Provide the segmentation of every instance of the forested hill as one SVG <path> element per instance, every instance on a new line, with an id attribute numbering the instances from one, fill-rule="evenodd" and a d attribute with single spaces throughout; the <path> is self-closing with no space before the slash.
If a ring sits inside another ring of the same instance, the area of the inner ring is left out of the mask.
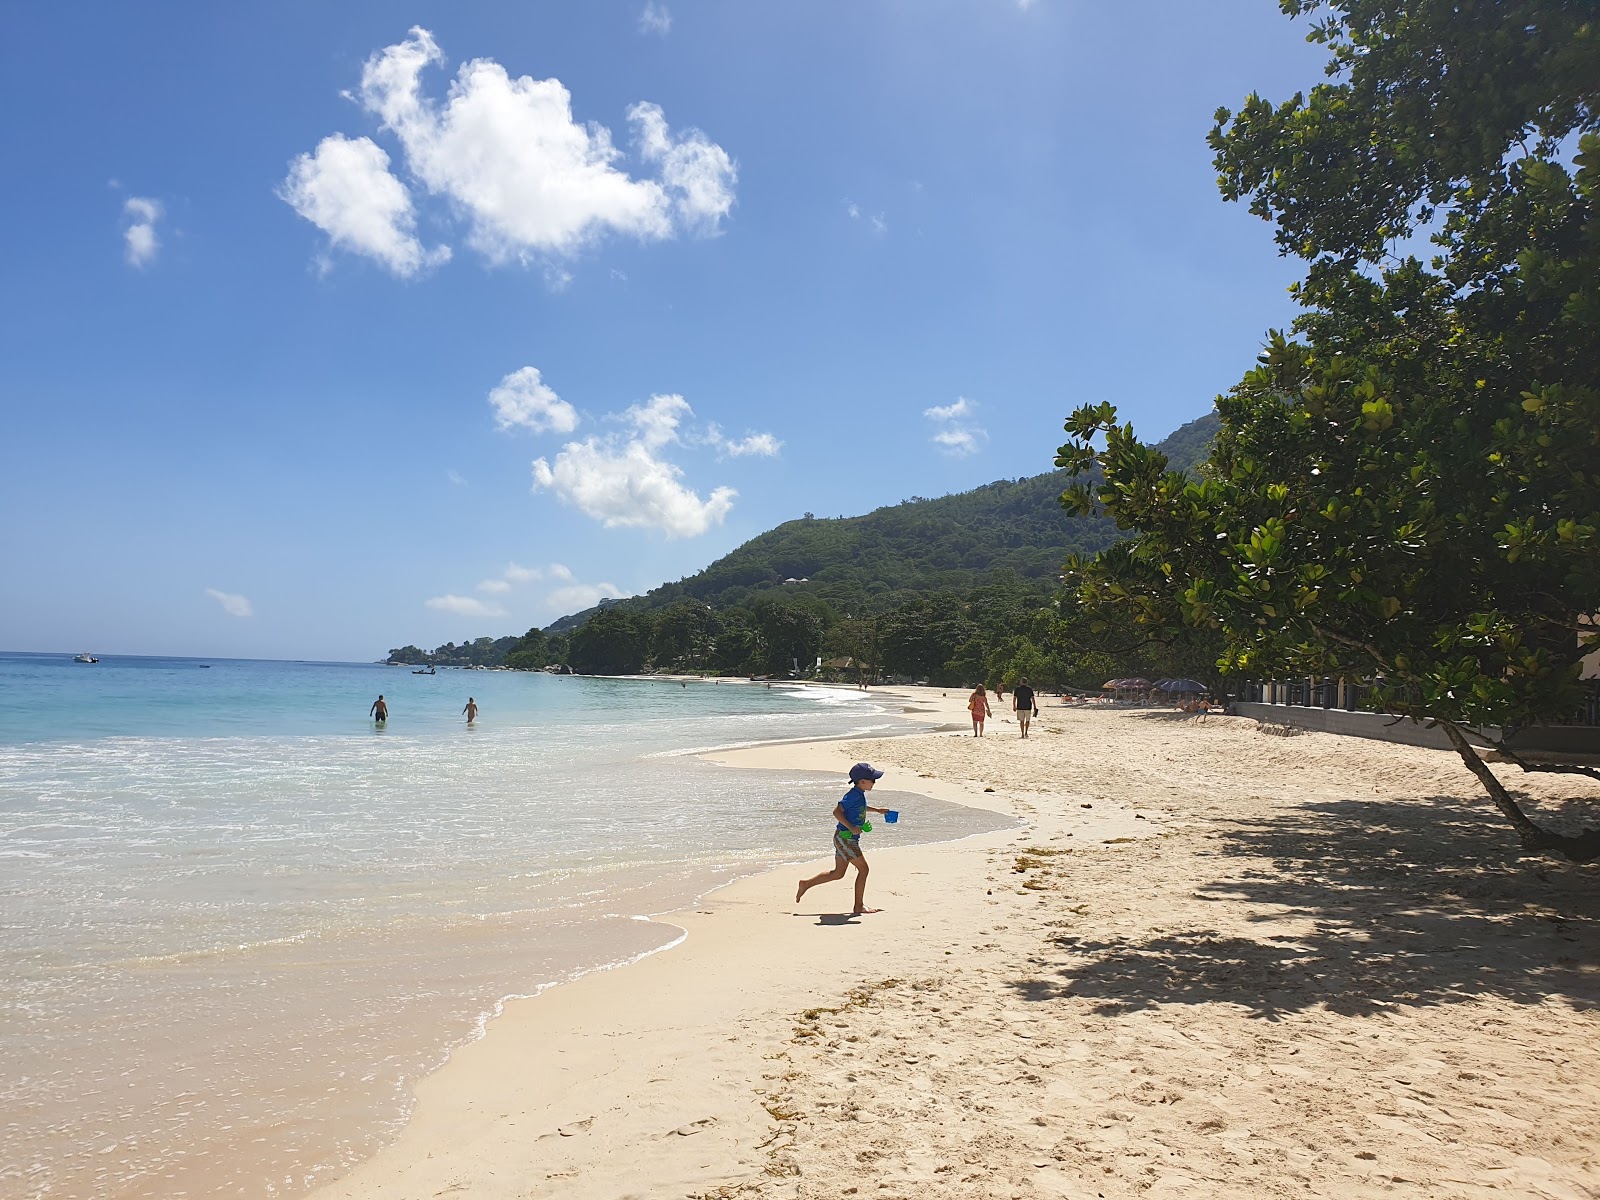
<path id="1" fill-rule="evenodd" d="M 931 499 L 915 498 L 856 517 L 830 518 L 808 516 L 788 522 L 754 538 L 693 576 L 661 586 L 629 604 L 649 609 L 692 597 L 720 610 L 748 602 L 754 593 L 785 585 L 786 580 L 807 580 L 804 591 L 837 607 L 875 607 L 899 593 L 970 589 L 999 569 L 1050 588 L 1067 554 L 1097 552 L 1120 537 L 1109 518 L 1072 516 L 1057 501 L 1069 480 L 1058 471 L 1013 481 L 1002 480 L 962 493 Z M 1215 414 L 1207 414 L 1177 430 L 1156 447 L 1167 453 L 1173 469 L 1192 470 L 1204 458 L 1218 426 Z M 576 614 L 550 627 L 552 633 L 577 624 L 588 614 Z"/>

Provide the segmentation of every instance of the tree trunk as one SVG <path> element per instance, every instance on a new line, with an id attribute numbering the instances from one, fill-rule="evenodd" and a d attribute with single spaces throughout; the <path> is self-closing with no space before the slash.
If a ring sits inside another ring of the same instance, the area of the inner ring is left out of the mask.
<path id="1" fill-rule="evenodd" d="M 1440 725 L 1465 765 L 1477 778 L 1495 805 L 1512 824 L 1524 849 L 1536 853 L 1555 852 L 1574 862 L 1585 863 L 1600 859 L 1600 828 L 1589 828 L 1576 835 L 1568 835 L 1545 829 L 1529 818 L 1479 755 L 1458 727 L 1452 723 L 1441 721 Z"/>

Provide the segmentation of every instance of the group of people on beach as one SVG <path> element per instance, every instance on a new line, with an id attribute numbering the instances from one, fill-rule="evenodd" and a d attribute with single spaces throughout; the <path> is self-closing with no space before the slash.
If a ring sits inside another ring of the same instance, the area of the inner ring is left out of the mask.
<path id="1" fill-rule="evenodd" d="M 384 695 L 380 694 L 369 708 L 369 716 L 377 727 L 385 727 L 388 717 L 388 707 Z M 469 727 L 475 723 L 479 710 L 474 698 L 470 696 L 462 711 L 467 719 L 466 723 Z"/>
<path id="2" fill-rule="evenodd" d="M 1035 692 L 1024 677 L 1012 691 L 1013 705 L 1022 738 L 1029 738 L 1032 719 L 1038 715 L 1038 706 Z M 972 719 L 975 738 L 984 736 L 984 725 L 987 718 L 993 716 L 993 709 L 988 700 L 987 691 L 983 684 L 978 684 L 968 698 L 967 707 Z M 1003 690 L 998 684 L 995 689 L 996 700 L 1003 700 Z"/>

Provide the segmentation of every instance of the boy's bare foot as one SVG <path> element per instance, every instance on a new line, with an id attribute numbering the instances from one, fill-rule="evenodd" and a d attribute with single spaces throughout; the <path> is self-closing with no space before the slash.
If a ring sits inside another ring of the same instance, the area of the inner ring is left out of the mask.
<path id="1" fill-rule="evenodd" d="M 807 889 L 806 881 L 801 881 L 798 886 L 794 902 L 799 903 Z"/>
<path id="2" fill-rule="evenodd" d="M 862 915 L 880 913 L 882 909 L 874 907 L 866 907 L 853 910 L 853 915 Z"/>

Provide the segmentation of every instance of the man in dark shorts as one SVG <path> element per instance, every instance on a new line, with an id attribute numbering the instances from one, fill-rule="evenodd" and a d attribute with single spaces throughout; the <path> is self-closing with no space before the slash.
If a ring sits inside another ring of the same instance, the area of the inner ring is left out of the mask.
<path id="1" fill-rule="evenodd" d="M 388 712 L 384 697 L 380 694 L 369 710 L 369 715 L 374 719 L 376 724 L 382 725 L 386 723 Z"/>
<path id="2" fill-rule="evenodd" d="M 1038 714 L 1035 694 L 1027 679 L 1022 678 L 1013 691 L 1014 710 L 1016 714 L 1022 738 L 1028 738 L 1031 719 Z"/>
<path id="3" fill-rule="evenodd" d="M 867 763 L 856 763 L 849 772 L 852 786 L 834 809 L 836 828 L 833 839 L 835 862 L 831 871 L 800 881 L 796 895 L 796 904 L 813 885 L 842 879 L 851 866 L 857 871 L 855 883 L 854 914 L 859 915 L 881 911 L 865 905 L 865 889 L 869 867 L 858 842 L 869 812 L 884 814 L 890 810 L 870 806 L 865 802 L 875 783 L 884 774 Z"/>

